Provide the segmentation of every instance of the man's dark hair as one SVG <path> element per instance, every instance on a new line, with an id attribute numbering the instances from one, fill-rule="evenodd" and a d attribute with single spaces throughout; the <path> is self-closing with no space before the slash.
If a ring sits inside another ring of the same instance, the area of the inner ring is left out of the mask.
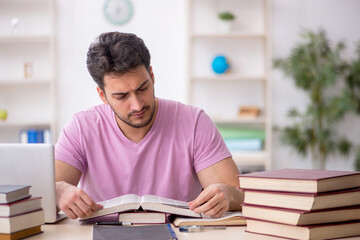
<path id="1" fill-rule="evenodd" d="M 136 34 L 115 32 L 108 32 L 100 35 L 95 42 L 90 45 L 87 55 L 87 67 L 89 72 L 93 79 L 101 89 L 104 89 L 104 78 L 105 74 L 121 74 L 129 72 L 135 68 L 144 65 L 149 72 L 150 65 L 150 54 L 142 39 L 137 37 Z"/>

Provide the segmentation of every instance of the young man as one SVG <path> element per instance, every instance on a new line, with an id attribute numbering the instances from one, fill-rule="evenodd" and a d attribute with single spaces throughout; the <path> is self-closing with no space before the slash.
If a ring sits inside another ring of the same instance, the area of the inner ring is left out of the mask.
<path id="1" fill-rule="evenodd" d="M 154 75 L 150 62 L 150 53 L 142 40 L 133 34 L 112 32 L 101 34 L 95 43 L 90 46 L 87 57 L 87 67 L 92 77 L 98 86 L 97 91 L 104 104 L 76 114 L 64 128 L 55 147 L 57 206 L 68 216 L 73 219 L 90 215 L 103 207 L 95 202 L 131 193 L 142 195 L 151 194 L 189 202 L 189 207 L 196 212 L 214 217 L 218 217 L 228 210 L 242 209 L 240 205 L 243 200 L 243 193 L 238 189 L 237 168 L 218 131 L 207 115 L 200 109 L 172 101 L 156 98 L 154 94 Z M 81 188 L 76 187 L 80 181 Z"/>

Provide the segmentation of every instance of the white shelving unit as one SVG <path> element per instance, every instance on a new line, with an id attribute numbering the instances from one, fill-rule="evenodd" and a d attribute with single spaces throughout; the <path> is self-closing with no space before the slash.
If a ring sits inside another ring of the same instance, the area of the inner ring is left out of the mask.
<path id="1" fill-rule="evenodd" d="M 269 26 L 270 16 L 270 0 L 187 0 L 188 23 L 187 52 L 188 103 L 203 108 L 218 126 L 225 127 L 253 129 L 263 129 L 265 134 L 264 150 L 253 152 L 232 152 L 234 160 L 240 169 L 246 166 L 254 166 L 271 169 L 271 136 L 272 132 L 271 115 L 271 91 L 270 70 L 271 62 Z M 231 68 L 229 72 L 219 75 L 212 72 L 211 63 L 216 55 L 225 55 L 230 61 Z M 219 12 L 230 11 L 235 15 L 234 29 L 229 32 L 222 31 L 220 27 L 220 21 L 217 16 Z M 261 113 L 258 118 L 238 118 L 239 107 L 247 105 L 260 107 Z"/>
<path id="2" fill-rule="evenodd" d="M 39 129 L 50 129 L 52 135 L 52 143 L 56 137 L 54 135 L 56 127 L 55 80 L 55 50 L 54 21 L 55 17 L 54 4 L 54 0 L 0 0 L 0 109 L 5 109 L 8 113 L 8 118 L 4 121 L 0 119 L 0 143 L 8 142 L 13 143 L 19 142 L 19 134 L 21 130 L 30 128 Z M 18 24 L 15 29 L 11 23 L 14 18 L 18 19 Z M 26 71 L 25 64 L 31 65 Z"/>

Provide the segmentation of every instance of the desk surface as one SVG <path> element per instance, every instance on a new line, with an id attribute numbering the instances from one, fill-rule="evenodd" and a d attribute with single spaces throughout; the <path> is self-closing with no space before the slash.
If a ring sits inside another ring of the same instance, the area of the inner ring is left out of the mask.
<path id="1" fill-rule="evenodd" d="M 92 224 L 82 224 L 77 220 L 71 220 L 67 218 L 55 224 L 46 224 L 41 227 L 44 233 L 28 238 L 30 240 L 36 240 L 40 239 L 51 240 L 92 240 Z M 202 232 L 190 233 L 180 233 L 177 228 L 173 227 L 174 230 L 179 240 L 224 240 L 233 239 L 256 240 L 275 240 L 281 238 L 269 237 L 269 238 L 262 236 L 251 235 L 244 232 L 245 227 L 229 227 L 225 230 L 211 230 Z M 344 238 L 344 240 L 359 240 L 360 237 L 353 237 L 351 238 Z"/>

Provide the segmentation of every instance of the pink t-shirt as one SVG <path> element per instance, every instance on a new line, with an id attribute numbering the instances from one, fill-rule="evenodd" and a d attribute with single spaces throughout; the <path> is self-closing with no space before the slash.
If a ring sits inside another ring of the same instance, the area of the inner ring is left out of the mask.
<path id="1" fill-rule="evenodd" d="M 186 201 L 191 201 L 197 197 L 202 188 L 197 177 L 198 172 L 222 160 L 231 156 L 215 126 L 203 110 L 176 102 L 162 99 L 158 99 L 158 109 L 155 121 L 147 134 L 139 143 L 135 143 L 124 136 L 117 124 L 114 113 L 109 106 L 105 104 L 96 106 L 88 110 L 77 113 L 64 128 L 55 147 L 55 158 L 73 166 L 82 172 L 80 187 L 96 201 L 101 201 L 125 194 L 133 193 L 141 195 L 150 194 Z"/>

